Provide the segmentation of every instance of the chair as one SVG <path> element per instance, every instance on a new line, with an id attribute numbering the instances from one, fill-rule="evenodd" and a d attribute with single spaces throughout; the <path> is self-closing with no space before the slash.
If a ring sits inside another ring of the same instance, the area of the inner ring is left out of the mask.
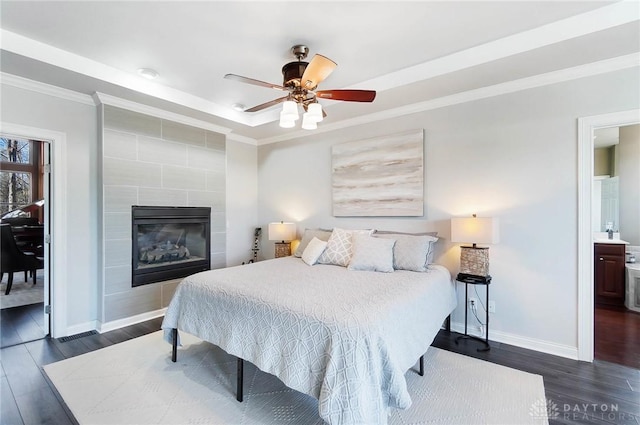
<path id="1" fill-rule="evenodd" d="M 0 255 L 1 259 L 0 264 L 0 278 L 6 273 L 8 273 L 8 281 L 5 295 L 9 295 L 13 282 L 13 272 L 25 271 L 25 283 L 27 280 L 26 273 L 32 271 L 34 286 L 36 283 L 36 270 L 45 268 L 43 259 L 31 254 L 26 254 L 19 249 L 14 238 L 10 224 L 0 224 L 0 240 L 1 238 Z"/>

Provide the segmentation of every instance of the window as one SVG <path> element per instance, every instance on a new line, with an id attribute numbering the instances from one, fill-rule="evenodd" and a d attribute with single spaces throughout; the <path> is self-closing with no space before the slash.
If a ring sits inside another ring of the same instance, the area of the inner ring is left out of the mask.
<path id="1" fill-rule="evenodd" d="M 0 140 L 0 214 L 31 204 L 34 200 L 34 178 L 37 179 L 38 173 L 38 164 L 36 161 L 39 152 L 34 147 L 39 147 L 39 143 L 28 140 L 13 139 L 1 137 Z"/>

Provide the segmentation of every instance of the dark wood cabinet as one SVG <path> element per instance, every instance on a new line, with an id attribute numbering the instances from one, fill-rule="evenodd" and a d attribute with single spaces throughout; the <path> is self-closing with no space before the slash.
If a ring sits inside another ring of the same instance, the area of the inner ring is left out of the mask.
<path id="1" fill-rule="evenodd" d="M 625 244 L 604 244 L 596 243 L 594 246 L 594 259 L 595 301 L 596 305 L 615 306 L 624 306 L 625 292 Z"/>

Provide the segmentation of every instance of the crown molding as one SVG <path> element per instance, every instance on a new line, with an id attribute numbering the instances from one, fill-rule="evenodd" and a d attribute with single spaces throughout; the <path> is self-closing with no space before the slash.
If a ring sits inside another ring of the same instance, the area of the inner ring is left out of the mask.
<path id="1" fill-rule="evenodd" d="M 103 81 L 140 93 L 164 100 L 246 125 L 252 125 L 251 120 L 240 113 L 200 97 L 144 79 L 138 75 L 123 71 L 96 61 L 21 35 L 4 29 L 0 29 L 0 39 L 2 43 L 2 49 L 26 57 L 64 69 L 79 73 L 98 80 Z"/>
<path id="2" fill-rule="evenodd" d="M 629 68 L 640 66 L 640 52 L 610 59 L 533 76 L 437 98 L 411 104 L 345 120 L 322 126 L 311 133 L 315 135 L 355 126 L 441 108 L 511 93 L 591 76 L 613 72 Z M 298 130 L 294 132 L 257 140 L 259 146 L 308 136 L 309 132 L 302 130 Z"/>
<path id="3" fill-rule="evenodd" d="M 470 48 L 439 58 L 356 84 L 351 88 L 369 89 L 383 91 L 479 65 L 572 39 L 639 20 L 637 1 L 621 1 L 580 14 Z"/>
<path id="4" fill-rule="evenodd" d="M 221 126 L 179 114 L 171 112 L 158 108 L 142 104 L 113 96 L 107 94 L 96 92 L 92 98 L 96 105 L 103 104 L 129 110 L 135 112 L 160 118 L 183 124 L 208 130 L 226 135 L 233 131 L 229 128 Z"/>
<path id="5" fill-rule="evenodd" d="M 92 96 L 44 83 L 32 80 L 3 72 L 0 72 L 0 83 L 18 88 L 35 92 L 86 105 L 95 106 Z"/>
<path id="6" fill-rule="evenodd" d="M 258 141 L 255 139 L 245 136 L 240 135 L 235 133 L 230 133 L 226 135 L 226 140 L 229 141 L 233 141 L 251 145 L 256 146 L 258 145 Z"/>

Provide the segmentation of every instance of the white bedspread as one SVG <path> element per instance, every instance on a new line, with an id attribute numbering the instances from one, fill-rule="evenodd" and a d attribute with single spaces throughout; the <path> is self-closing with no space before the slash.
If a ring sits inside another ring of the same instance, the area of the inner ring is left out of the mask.
<path id="1" fill-rule="evenodd" d="M 408 408 L 411 404 L 404 375 L 427 350 L 446 317 L 455 307 L 455 292 L 449 272 L 443 267 L 434 265 L 425 273 L 402 271 L 390 273 L 350 271 L 343 267 L 327 265 L 308 266 L 300 258 L 286 257 L 251 264 L 199 273 L 185 278 L 178 287 L 168 308 L 162 325 L 167 340 L 171 341 L 170 328 L 177 328 L 214 344 L 231 354 L 249 361 L 264 371 L 276 375 L 288 386 L 319 399 L 319 415 L 330 424 L 386 424 L 389 408 Z"/>

